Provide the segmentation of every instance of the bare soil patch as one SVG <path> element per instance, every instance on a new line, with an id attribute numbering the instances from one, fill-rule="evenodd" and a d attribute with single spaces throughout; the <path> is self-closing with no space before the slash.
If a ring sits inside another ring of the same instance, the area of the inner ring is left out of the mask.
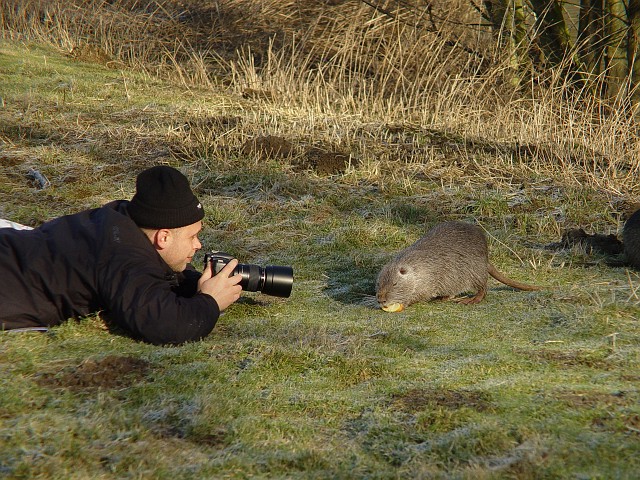
<path id="1" fill-rule="evenodd" d="M 412 413 L 431 408 L 437 407 L 455 410 L 465 407 L 480 411 L 484 411 L 489 409 L 491 405 L 490 400 L 486 394 L 482 392 L 478 392 L 462 390 L 418 389 L 413 389 L 404 393 L 395 395 L 392 403 L 397 409 Z"/>
<path id="2" fill-rule="evenodd" d="M 629 414 L 615 415 L 607 414 L 607 415 L 595 418 L 592 423 L 592 428 L 611 432 L 622 433 L 638 436 L 640 436 L 640 415 L 634 414 Z"/>
<path id="3" fill-rule="evenodd" d="M 142 359 L 126 356 L 119 356 L 111 355 L 100 359 L 88 359 L 79 364 L 66 367 L 59 371 L 45 372 L 39 376 L 38 383 L 43 386 L 51 388 L 63 388 L 78 391 L 97 389 L 115 389 L 126 388 L 147 375 L 150 369 L 150 363 Z"/>
<path id="4" fill-rule="evenodd" d="M 629 406 L 635 402 L 634 395 L 622 391 L 609 393 L 605 392 L 571 391 L 569 392 L 562 392 L 554 395 L 555 398 L 569 405 L 573 408 L 585 408 L 592 409 L 601 406 L 613 407 L 616 406 Z"/>
<path id="5" fill-rule="evenodd" d="M 611 361 L 603 357 L 602 353 L 577 350 L 569 351 L 551 350 L 533 351 L 522 352 L 533 359 L 542 361 L 568 368 L 581 366 L 593 368 L 601 368 L 605 369 L 611 366 Z"/>

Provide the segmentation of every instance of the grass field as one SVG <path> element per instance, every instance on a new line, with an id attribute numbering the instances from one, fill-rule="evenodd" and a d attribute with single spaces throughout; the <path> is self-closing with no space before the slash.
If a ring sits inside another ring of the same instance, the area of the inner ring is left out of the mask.
<path id="1" fill-rule="evenodd" d="M 71 55 L 48 43 L 4 39 L 0 51 L 0 216 L 34 226 L 46 219 L 133 195 L 135 173 L 160 162 L 178 167 L 191 179 L 207 213 L 202 239 L 207 248 L 227 250 L 245 263 L 292 265 L 296 276 L 292 296 L 287 300 L 250 292 L 226 311 L 208 339 L 176 347 L 152 347 L 107 330 L 98 315 L 38 333 L 0 334 L 0 478 L 106 479 L 111 478 L 199 479 L 204 478 L 516 478 L 633 479 L 640 470 L 640 306 L 638 273 L 582 248 L 549 248 L 569 227 L 616 235 L 637 199 L 633 138 L 608 149 L 609 133 L 626 126 L 604 122 L 582 138 L 566 124 L 533 125 L 528 118 L 513 128 L 523 134 L 525 146 L 491 120 L 483 131 L 479 116 L 401 119 L 397 111 L 384 116 L 382 107 L 348 111 L 345 103 L 332 107 L 249 93 L 236 85 L 190 84 Z M 397 315 L 377 309 L 373 300 L 376 272 L 394 253 L 414 241 L 435 222 L 453 219 L 476 222 L 488 232 L 492 262 L 512 278 L 546 287 L 538 292 L 518 292 L 492 281 L 486 299 L 476 307 L 441 301 L 414 305 Z M 28 175 L 31 168 L 45 175 L 51 185 L 42 190 Z M 509 110 L 512 119 L 521 114 L 516 105 Z"/>

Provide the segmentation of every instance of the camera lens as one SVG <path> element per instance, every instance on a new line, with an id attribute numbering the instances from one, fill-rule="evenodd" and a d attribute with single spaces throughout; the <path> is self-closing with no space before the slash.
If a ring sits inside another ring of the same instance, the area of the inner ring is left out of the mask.
<path id="1" fill-rule="evenodd" d="M 252 264 L 238 264 L 231 275 L 240 274 L 242 278 L 240 284 L 244 291 L 255 292 L 259 291 L 268 295 L 283 297 L 289 297 L 291 293 L 294 277 L 292 268 L 287 266 L 267 266 L 264 268 L 258 265 Z M 210 262 L 212 266 L 213 274 L 218 274 L 233 257 L 231 255 L 221 252 L 205 253 L 205 268 Z"/>
<path id="2" fill-rule="evenodd" d="M 291 293 L 294 277 L 292 268 L 285 266 L 267 266 L 264 270 L 264 279 L 261 292 L 269 295 L 281 297 L 289 297 Z"/>
<path id="3" fill-rule="evenodd" d="M 238 264 L 233 273 L 242 275 L 240 284 L 245 291 L 254 292 L 259 291 L 267 295 L 282 297 L 289 297 L 291 293 L 293 282 L 293 268 L 284 266 L 268 266 L 264 268 L 253 264 Z"/>
<path id="4" fill-rule="evenodd" d="M 262 269 L 260 266 L 252 264 L 238 264 L 234 270 L 233 274 L 240 274 L 242 277 L 240 284 L 244 290 L 252 292 L 258 291 L 261 289 Z"/>

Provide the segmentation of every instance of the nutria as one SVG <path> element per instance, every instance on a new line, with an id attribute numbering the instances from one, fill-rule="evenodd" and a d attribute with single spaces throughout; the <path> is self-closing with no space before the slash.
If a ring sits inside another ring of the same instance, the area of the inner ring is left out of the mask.
<path id="1" fill-rule="evenodd" d="M 636 269 L 640 269 L 640 210 L 637 210 L 628 218 L 624 225 L 622 235 L 622 241 L 626 263 L 630 266 Z"/>
<path id="2" fill-rule="evenodd" d="M 403 250 L 389 263 L 383 267 L 377 279 L 376 294 L 379 305 L 384 311 L 401 311 L 410 304 L 439 298 L 451 299 L 465 292 L 475 293 L 474 297 L 468 297 L 458 300 L 463 304 L 472 304 L 480 302 L 486 294 L 488 275 L 511 287 L 523 290 L 538 290 L 538 287 L 521 283 L 507 277 L 496 269 L 488 260 L 488 246 L 486 236 L 480 227 L 462 222 L 453 221 L 439 224 L 434 227 L 412 245 Z"/>

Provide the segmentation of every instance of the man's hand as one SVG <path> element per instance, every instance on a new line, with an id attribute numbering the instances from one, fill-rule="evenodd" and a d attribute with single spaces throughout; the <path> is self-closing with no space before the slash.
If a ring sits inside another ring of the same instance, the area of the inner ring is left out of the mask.
<path id="1" fill-rule="evenodd" d="M 230 276 L 238 263 L 237 259 L 233 259 L 216 275 L 212 277 L 212 271 L 211 262 L 208 262 L 198 283 L 198 291 L 212 296 L 216 301 L 219 307 L 220 312 L 239 299 L 242 288 L 239 283 L 242 279 L 242 275 L 238 274 Z"/>

